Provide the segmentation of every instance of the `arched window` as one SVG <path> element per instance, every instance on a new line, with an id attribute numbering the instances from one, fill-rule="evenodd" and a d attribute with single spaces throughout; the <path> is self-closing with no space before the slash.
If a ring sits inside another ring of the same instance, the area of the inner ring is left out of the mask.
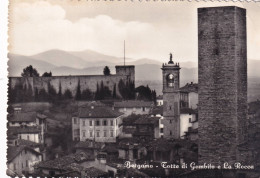
<path id="1" fill-rule="evenodd" d="M 174 75 L 172 74 L 167 75 L 167 79 L 166 77 L 168 87 L 174 87 Z"/>

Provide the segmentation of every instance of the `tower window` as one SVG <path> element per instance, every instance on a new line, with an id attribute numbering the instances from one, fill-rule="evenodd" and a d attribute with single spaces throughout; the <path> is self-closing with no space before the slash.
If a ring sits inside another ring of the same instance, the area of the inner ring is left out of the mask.
<path id="1" fill-rule="evenodd" d="M 171 123 L 172 123 L 172 120 L 168 121 Z"/>
<path id="2" fill-rule="evenodd" d="M 170 87 L 174 87 L 174 75 L 173 74 L 169 74 L 166 79 L 167 81 L 168 86 Z"/>
<path id="3" fill-rule="evenodd" d="M 172 131 L 170 131 L 170 135 L 172 135 Z"/>
<path id="4" fill-rule="evenodd" d="M 170 105 L 169 110 L 171 110 L 172 109 Z"/>

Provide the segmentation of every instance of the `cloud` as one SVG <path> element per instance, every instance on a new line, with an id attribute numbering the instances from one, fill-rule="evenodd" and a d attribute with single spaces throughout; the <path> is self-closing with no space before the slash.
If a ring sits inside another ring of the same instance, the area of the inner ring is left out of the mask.
<path id="1" fill-rule="evenodd" d="M 141 21 L 137 18 L 130 20 L 126 20 L 129 14 L 124 16 L 122 11 L 119 12 L 114 8 L 109 9 L 109 13 L 102 8 L 96 9 L 95 14 L 87 13 L 72 21 L 67 19 L 68 11 L 71 13 L 78 10 L 77 6 L 69 9 L 63 6 L 52 4 L 46 1 L 38 1 L 34 3 L 17 3 L 13 5 L 13 10 L 11 14 L 10 45 L 10 51 L 17 54 L 30 55 L 52 49 L 59 49 L 67 51 L 80 51 L 88 49 L 112 56 L 123 56 L 123 41 L 126 40 L 126 56 L 132 58 L 149 58 L 156 59 L 166 62 L 168 59 L 168 53 L 173 52 L 174 60 L 181 61 L 190 60 L 197 61 L 198 52 L 197 43 L 197 13 L 196 11 L 198 4 L 194 4 L 185 9 L 179 7 L 163 5 L 158 12 L 158 8 L 144 8 L 134 11 L 134 17 L 139 14 Z M 258 11 L 249 11 L 248 28 L 248 57 L 259 58 L 258 48 L 259 44 L 259 24 L 256 19 Z M 93 10 L 94 6 L 84 6 L 86 9 L 81 8 L 82 13 Z M 158 23 L 158 19 L 153 21 L 151 17 L 161 19 L 162 23 Z M 119 15 L 120 20 L 116 17 L 115 13 Z M 160 15 L 159 12 L 165 12 Z M 248 9 L 253 9 L 249 6 Z M 109 15 L 112 11 L 114 13 Z"/>
<path id="2" fill-rule="evenodd" d="M 185 41 L 184 32 L 179 31 L 178 28 L 174 29 L 164 26 L 165 27 L 155 26 L 150 23 L 135 21 L 123 21 L 111 18 L 110 16 L 102 14 L 91 18 L 87 17 L 80 18 L 79 20 L 72 22 L 67 19 L 65 10 L 60 6 L 41 1 L 30 4 L 28 3 L 20 3 L 15 6 L 11 20 L 10 40 L 11 46 L 11 52 L 26 55 L 30 55 L 52 49 L 59 49 L 69 51 L 79 51 L 88 49 L 100 52 L 105 54 L 117 56 L 123 56 L 123 41 L 126 40 L 126 51 L 127 57 L 139 58 L 144 57 L 156 58 L 161 57 L 163 53 L 168 59 L 168 54 L 171 50 L 175 49 L 182 52 L 180 44 L 179 46 L 179 41 Z"/>

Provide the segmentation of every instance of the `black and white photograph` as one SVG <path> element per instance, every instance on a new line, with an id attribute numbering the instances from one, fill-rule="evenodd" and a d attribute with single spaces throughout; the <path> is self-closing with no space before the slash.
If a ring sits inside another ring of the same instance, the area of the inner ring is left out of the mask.
<path id="1" fill-rule="evenodd" d="M 193 178 L 260 178 L 260 11 L 260 4 L 256 1 L 209 1 L 157 0 L 9 0 L 8 13 L 8 48 L 7 75 L 0 78 L 7 80 L 6 91 L 1 94 L 6 95 L 7 101 L 2 98 L 2 102 L 7 104 L 3 123 L 6 130 L 2 144 L 6 146 L 5 176 L 13 177 L 103 178 L 107 177 L 130 178 L 150 177 Z"/>

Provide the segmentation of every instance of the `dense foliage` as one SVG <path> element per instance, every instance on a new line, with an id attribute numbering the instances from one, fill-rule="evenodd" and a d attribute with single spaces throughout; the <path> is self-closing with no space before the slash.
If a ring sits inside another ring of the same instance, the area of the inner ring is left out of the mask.
<path id="1" fill-rule="evenodd" d="M 22 77 L 39 77 L 39 75 L 38 71 L 34 68 L 33 69 L 32 65 L 27 66 L 26 68 L 24 68 L 22 73 L 21 74 Z"/>

